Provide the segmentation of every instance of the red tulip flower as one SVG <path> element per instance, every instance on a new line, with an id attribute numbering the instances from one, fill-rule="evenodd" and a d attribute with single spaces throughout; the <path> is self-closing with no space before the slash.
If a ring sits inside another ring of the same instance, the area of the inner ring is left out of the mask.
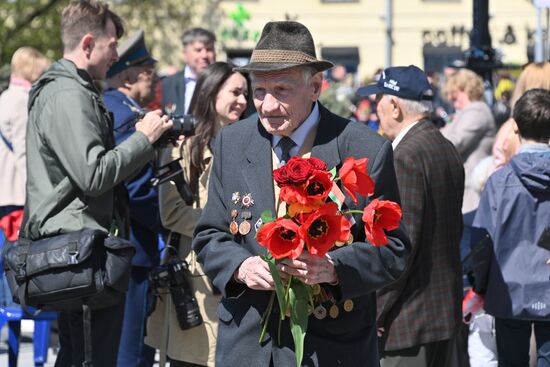
<path id="1" fill-rule="evenodd" d="M 319 206 L 327 199 L 332 187 L 331 175 L 329 172 L 318 170 L 313 170 L 306 182 L 300 185 L 288 185 L 281 187 L 280 196 L 281 200 L 289 204 L 300 203 L 298 204 Z"/>
<path id="2" fill-rule="evenodd" d="M 304 245 L 304 241 L 299 232 L 299 225 L 290 219 L 279 218 L 276 221 L 268 223 L 262 226 L 257 233 L 256 237 L 259 244 L 268 248 L 273 258 L 278 259 L 288 258 L 295 259 L 302 253 Z"/>
<path id="3" fill-rule="evenodd" d="M 398 228 L 402 214 L 401 208 L 397 203 L 390 201 L 386 201 L 375 199 L 365 208 L 362 218 L 364 224 L 367 240 L 375 246 L 387 246 L 388 240 L 384 230 L 389 231 Z"/>
<path id="4" fill-rule="evenodd" d="M 316 211 L 310 214 L 305 222 L 300 228 L 301 235 L 305 240 L 308 247 L 308 251 L 312 255 L 321 257 L 325 255 L 332 246 L 337 242 L 343 242 L 347 241 L 350 235 L 350 225 L 346 218 L 338 211 L 337 203 L 331 202 L 324 205 Z"/>
<path id="5" fill-rule="evenodd" d="M 356 160 L 352 157 L 347 157 L 339 171 L 340 178 L 345 189 L 355 203 L 357 203 L 356 192 L 366 197 L 370 196 L 374 194 L 374 181 L 368 176 L 367 169 L 368 158 L 364 158 Z"/>

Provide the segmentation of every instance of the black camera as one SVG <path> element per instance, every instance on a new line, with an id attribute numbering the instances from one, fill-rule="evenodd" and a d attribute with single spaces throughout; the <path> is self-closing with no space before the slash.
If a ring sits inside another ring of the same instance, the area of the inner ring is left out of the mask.
<path id="1" fill-rule="evenodd" d="M 173 121 L 173 126 L 169 130 L 165 132 L 159 140 L 158 143 L 161 146 L 165 146 L 176 141 L 182 135 L 186 137 L 193 136 L 195 133 L 195 126 L 196 120 L 193 115 L 171 115 L 170 113 L 169 118 Z"/>
<path id="2" fill-rule="evenodd" d="M 171 115 L 170 117 L 173 122 L 173 125 L 169 132 L 171 135 L 176 136 L 183 135 L 187 137 L 195 135 L 195 128 L 196 120 L 193 115 Z"/>
<path id="3" fill-rule="evenodd" d="M 203 321 L 193 290 L 189 281 L 190 274 L 187 262 L 176 257 L 171 257 L 167 263 L 156 267 L 150 272 L 150 279 L 157 292 L 161 289 L 169 289 L 176 313 L 179 325 L 182 330 L 186 330 L 201 325 Z"/>

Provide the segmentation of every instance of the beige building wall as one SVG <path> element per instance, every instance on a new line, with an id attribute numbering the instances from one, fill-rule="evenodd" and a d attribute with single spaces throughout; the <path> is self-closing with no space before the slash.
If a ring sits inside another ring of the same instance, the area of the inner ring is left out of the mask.
<path id="1" fill-rule="evenodd" d="M 265 23 L 272 20 L 294 19 L 306 25 L 312 33 L 316 43 L 318 56 L 322 47 L 358 47 L 360 57 L 359 74 L 362 79 L 371 75 L 379 67 L 385 66 L 385 0 L 360 0 L 353 2 L 328 2 L 321 0 L 275 0 L 239 1 L 225 0 L 220 3 L 218 10 L 221 14 L 219 25 L 215 32 L 219 35 L 233 26 L 233 21 L 228 15 L 237 11 L 240 3 L 249 15 L 249 19 L 243 21 L 243 26 L 249 31 L 249 35 L 260 31 Z M 462 26 L 466 32 L 472 29 L 472 0 L 393 0 L 393 37 L 394 41 L 393 54 L 393 65 L 403 65 L 414 64 L 424 67 L 423 45 L 428 42 L 460 46 L 465 50 L 469 45 L 468 35 L 457 32 Z M 490 24 L 493 46 L 503 53 L 505 63 L 524 64 L 527 60 L 526 52 L 527 48 L 528 29 L 534 32 L 536 16 L 535 8 L 529 0 L 490 0 L 489 9 L 491 19 Z M 220 37 L 220 49 L 253 49 L 255 42 L 251 40 L 237 40 Z M 508 44 L 504 42 L 508 26 L 512 26 L 513 36 L 508 35 Z M 515 42 L 509 42 L 515 38 Z"/>

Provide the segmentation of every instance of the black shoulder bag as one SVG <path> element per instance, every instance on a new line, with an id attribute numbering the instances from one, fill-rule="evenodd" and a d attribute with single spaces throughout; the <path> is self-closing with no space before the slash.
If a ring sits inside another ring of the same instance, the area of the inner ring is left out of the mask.
<path id="1" fill-rule="evenodd" d="M 15 302 L 19 303 L 27 313 L 27 305 L 36 308 L 36 314 L 43 310 L 60 311 L 83 311 L 85 354 L 84 367 L 92 367 L 91 352 L 91 310 L 109 307 L 123 301 L 130 277 L 131 263 L 135 250 L 129 241 L 112 236 L 101 230 L 84 228 L 78 231 L 53 236 L 34 241 L 21 237 L 13 243 L 7 243 L 3 252 L 5 274 Z M 24 224 L 24 229 L 21 233 L 37 233 L 36 224 L 36 213 L 45 210 L 50 213 L 58 211 L 61 204 L 63 208 L 77 196 L 67 176 L 42 203 Z M 62 200 L 55 200 L 56 195 L 64 191 Z M 69 190 L 59 189 L 63 186 Z"/>

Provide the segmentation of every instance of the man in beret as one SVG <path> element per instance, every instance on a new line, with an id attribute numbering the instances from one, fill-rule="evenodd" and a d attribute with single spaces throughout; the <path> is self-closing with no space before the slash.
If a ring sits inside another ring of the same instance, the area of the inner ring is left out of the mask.
<path id="1" fill-rule="evenodd" d="M 357 90 L 363 96 L 376 95 L 377 111 L 383 133 L 391 141 L 394 152 L 394 161 L 401 199 L 404 221 L 411 240 L 411 263 L 405 275 L 393 284 L 378 291 L 378 321 L 382 359 L 381 367 L 408 366 L 412 367 L 451 366 L 453 341 L 461 323 L 462 273 L 459 248 L 462 232 L 462 200 L 464 188 L 464 171 L 460 156 L 452 143 L 445 139 L 429 118 L 432 108 L 433 91 L 424 72 L 414 65 L 403 67 L 392 67 L 385 69 L 377 83 Z"/>
<path id="2" fill-rule="evenodd" d="M 132 272 L 127 292 L 122 333 L 119 347 L 118 366 L 133 367 L 153 366 L 155 350 L 144 344 L 145 324 L 149 309 L 148 294 L 149 286 L 148 273 L 151 268 L 159 264 L 158 235 L 162 230 L 158 206 L 158 195 L 156 189 L 149 184 L 150 179 L 154 176 L 152 164 L 148 163 L 134 177 L 126 181 L 129 197 L 130 231 L 130 239 L 136 250 L 132 263 Z M 108 83 L 110 88 L 104 95 L 105 104 L 114 117 L 114 133 L 117 145 L 125 140 L 135 132 L 135 124 L 144 113 L 142 107 L 148 104 L 154 96 L 154 88 L 158 81 L 155 71 L 156 60 L 151 57 L 145 45 L 144 34 L 141 29 L 119 47 L 119 59 L 108 71 Z"/>
<path id="3" fill-rule="evenodd" d="M 216 366 L 291 366 L 297 363 L 287 317 L 279 326 L 279 310 L 275 302 L 263 343 L 259 343 L 262 327 L 261 320 L 268 306 L 274 287 L 273 279 L 266 262 L 259 257 L 267 252 L 255 239 L 255 231 L 260 225 L 261 212 L 269 209 L 274 213 L 283 206 L 276 204 L 272 171 L 293 156 L 322 158 L 329 168 L 340 167 L 346 157 L 368 158 L 368 172 L 375 182 L 374 198 L 399 201 L 390 143 L 362 124 L 354 123 L 333 114 L 318 102 L 324 71 L 332 67 L 333 63 L 317 60 L 312 36 L 304 25 L 290 21 L 267 23 L 248 63 L 237 70 L 250 73 L 254 103 L 258 114 L 222 129 L 214 144 L 214 160 L 210 178 L 209 198 L 196 229 L 193 246 L 207 274 L 223 295 L 219 310 L 219 321 Z M 312 257 L 305 252 L 296 261 L 286 260 L 280 270 L 310 285 L 319 284 L 327 298 L 316 300 L 315 311 L 310 317 L 304 348 L 303 364 L 310 366 L 378 366 L 376 323 L 376 290 L 396 280 L 404 270 L 410 245 L 402 226 L 388 233 L 389 244 L 384 247 L 376 247 L 365 240 L 365 231 L 360 215 L 354 215 L 355 223 L 351 229 L 355 242 L 328 252 L 326 257 Z M 364 209 L 369 199 L 359 196 L 357 205 L 348 198 L 344 204 L 349 208 Z M 246 225 L 237 233 L 229 228 L 233 220 L 252 223 L 252 230 Z"/>

